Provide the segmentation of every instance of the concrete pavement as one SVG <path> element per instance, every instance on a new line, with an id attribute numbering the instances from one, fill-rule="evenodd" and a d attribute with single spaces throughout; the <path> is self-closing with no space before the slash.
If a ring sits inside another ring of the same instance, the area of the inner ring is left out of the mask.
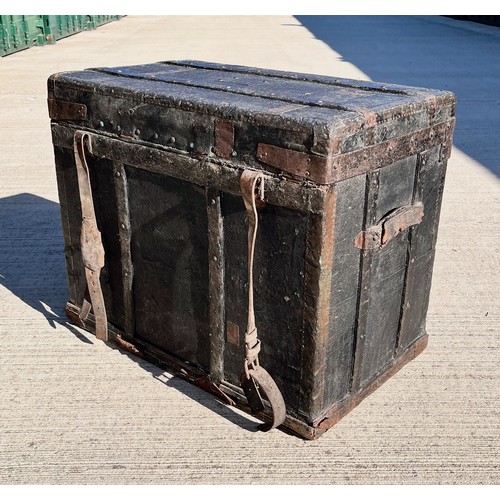
<path id="1" fill-rule="evenodd" d="M 0 59 L 0 484 L 498 484 L 500 479 L 499 352 L 500 191 L 498 150 L 500 30 L 437 17 L 358 18 L 228 17 L 131 17 L 44 47 L 38 47 Z M 46 101 L 46 77 L 57 71 L 187 58 L 366 79 L 374 78 L 395 83 L 429 82 L 425 85 L 452 89 L 459 95 L 457 144 L 450 161 L 442 211 L 428 321 L 429 345 L 425 351 L 316 442 L 306 442 L 277 431 L 266 434 L 253 432 L 253 419 L 216 401 L 213 397 L 147 363 L 103 344 L 87 333 L 67 324 L 62 310 L 67 296 L 61 229 Z M 258 463 L 248 477 L 247 464 Z M 443 56 L 430 59 L 429 50 Z"/>

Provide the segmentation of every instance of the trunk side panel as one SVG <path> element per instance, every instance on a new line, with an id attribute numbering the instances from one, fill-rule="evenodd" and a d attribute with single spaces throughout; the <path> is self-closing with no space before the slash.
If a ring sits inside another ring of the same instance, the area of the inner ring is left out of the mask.
<path id="1" fill-rule="evenodd" d="M 446 167 L 446 162 L 439 162 L 440 147 L 425 152 L 421 156 L 420 187 L 416 197 L 424 204 L 424 216 L 421 224 L 412 228 L 410 265 L 408 273 L 404 307 L 401 320 L 401 329 L 397 352 L 402 352 L 419 337 L 425 333 L 425 322 L 429 301 L 432 271 L 439 218 Z"/>
<path id="2" fill-rule="evenodd" d="M 404 290 L 407 259 L 408 231 L 404 231 L 385 246 L 379 249 L 372 250 L 370 295 L 367 315 L 366 330 L 357 332 L 358 337 L 363 334 L 365 345 L 361 372 L 361 384 L 367 383 L 392 360 L 394 353 L 394 344 L 398 334 L 402 295 Z M 388 213 L 395 209 L 412 203 L 415 180 L 416 157 L 414 156 L 380 169 L 376 216 L 377 222 Z"/>

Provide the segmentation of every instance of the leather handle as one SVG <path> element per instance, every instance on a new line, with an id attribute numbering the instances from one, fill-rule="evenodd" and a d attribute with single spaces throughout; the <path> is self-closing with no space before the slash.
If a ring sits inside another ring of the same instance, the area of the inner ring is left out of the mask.
<path id="1" fill-rule="evenodd" d="M 414 204 L 400 207 L 391 211 L 382 218 L 378 224 L 360 232 L 355 239 L 354 243 L 355 247 L 364 250 L 374 249 L 383 247 L 400 233 L 412 226 L 420 224 L 423 218 L 424 212 L 423 204 L 419 202 Z"/>

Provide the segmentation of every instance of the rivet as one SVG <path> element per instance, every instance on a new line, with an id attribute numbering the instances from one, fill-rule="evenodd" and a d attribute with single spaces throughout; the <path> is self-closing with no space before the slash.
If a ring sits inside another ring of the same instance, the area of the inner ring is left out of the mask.
<path id="1" fill-rule="evenodd" d="M 171 137 L 170 140 L 171 143 L 175 143 L 176 142 L 175 137 Z"/>
<path id="2" fill-rule="evenodd" d="M 116 172 L 116 176 L 119 177 L 121 176 L 121 173 L 120 172 Z"/>
<path id="3" fill-rule="evenodd" d="M 136 129 L 135 132 L 136 135 L 140 135 L 141 132 L 140 129 Z"/>
<path id="4" fill-rule="evenodd" d="M 99 121 L 99 127 L 102 128 L 104 127 L 104 122 L 103 121 Z"/>
<path id="5" fill-rule="evenodd" d="M 193 149 L 194 149 L 194 145 L 195 147 L 194 143 L 191 142 L 189 145 L 190 148 Z"/>
<path id="6" fill-rule="evenodd" d="M 153 139 L 156 140 L 157 140 L 159 136 L 157 135 L 159 134 L 155 133 L 153 135 Z"/>
<path id="7" fill-rule="evenodd" d="M 231 154 L 232 157 L 236 157 L 237 156 L 237 152 L 233 150 Z"/>
<path id="8" fill-rule="evenodd" d="M 121 228 L 124 229 L 125 229 L 125 225 L 123 224 L 121 224 Z"/>
<path id="9" fill-rule="evenodd" d="M 121 131 L 121 127 L 119 124 L 117 127 L 117 131 L 120 132 Z"/>

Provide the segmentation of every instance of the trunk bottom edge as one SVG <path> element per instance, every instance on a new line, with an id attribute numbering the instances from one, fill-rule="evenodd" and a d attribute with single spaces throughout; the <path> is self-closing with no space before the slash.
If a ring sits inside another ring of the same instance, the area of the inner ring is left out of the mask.
<path id="1" fill-rule="evenodd" d="M 209 374 L 197 367 L 181 360 L 141 340 L 131 337 L 108 323 L 110 338 L 118 347 L 163 369 L 174 375 L 178 376 L 206 391 L 211 393 L 227 404 L 237 407 L 247 413 L 251 412 L 241 389 L 225 381 L 212 380 Z M 398 357 L 390 363 L 367 385 L 355 393 L 336 403 L 312 422 L 303 420 L 287 414 L 285 422 L 278 429 L 286 433 L 308 440 L 315 440 L 338 422 L 373 392 L 425 349 L 428 341 L 428 335 L 424 334 L 411 345 Z M 83 323 L 78 316 L 81 309 L 68 301 L 65 311 L 70 321 L 90 332 L 95 334 L 95 320 L 91 313 Z M 253 416 L 265 422 L 272 422 L 272 417 L 267 408 L 263 412 Z"/>
<path id="2" fill-rule="evenodd" d="M 426 348 L 428 341 L 428 335 L 425 333 L 405 349 L 399 356 L 394 359 L 375 375 L 373 379 L 362 387 L 356 392 L 349 395 L 332 406 L 313 422 L 312 425 L 318 432 L 322 433 L 337 423 L 384 383 L 393 376 L 405 365 L 411 361 L 417 356 Z"/>

